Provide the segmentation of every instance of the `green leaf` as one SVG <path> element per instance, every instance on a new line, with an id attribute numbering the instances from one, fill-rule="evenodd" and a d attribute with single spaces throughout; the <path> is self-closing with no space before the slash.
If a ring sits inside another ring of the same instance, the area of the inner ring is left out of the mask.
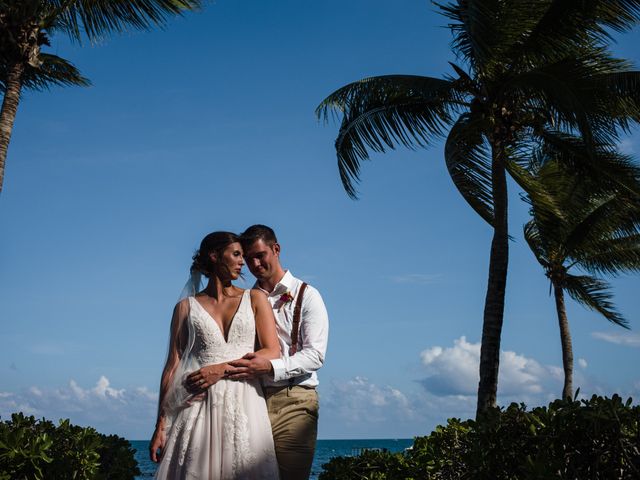
<path id="1" fill-rule="evenodd" d="M 443 135 L 445 127 L 452 121 L 450 114 L 462 100 L 462 95 L 456 91 L 455 85 L 452 81 L 427 77 L 400 75 L 392 75 L 364 79 L 341 88 L 323 100 L 316 110 L 316 115 L 326 121 L 331 114 L 342 114 L 342 121 L 338 137 L 335 141 L 340 177 L 346 191 L 353 199 L 357 196 L 354 186 L 359 180 L 359 171 L 361 161 L 370 159 L 368 151 L 383 152 L 388 148 L 393 149 L 400 145 L 410 148 L 424 147 Z"/>
<path id="2" fill-rule="evenodd" d="M 578 276 L 567 274 L 563 284 L 564 288 L 572 298 L 588 308 L 598 312 L 611 322 L 628 329 L 628 323 L 620 313 L 615 308 L 611 300 L 610 285 L 602 280 L 597 279 L 593 277 L 584 275 Z"/>
<path id="3" fill-rule="evenodd" d="M 487 129 L 487 121 L 482 118 L 475 118 L 468 114 L 463 114 L 453 126 L 447 138 L 445 146 L 445 161 L 450 176 L 458 190 L 470 206 L 488 223 L 492 225 L 494 220 L 492 186 L 492 166 L 490 148 L 481 133 Z"/>

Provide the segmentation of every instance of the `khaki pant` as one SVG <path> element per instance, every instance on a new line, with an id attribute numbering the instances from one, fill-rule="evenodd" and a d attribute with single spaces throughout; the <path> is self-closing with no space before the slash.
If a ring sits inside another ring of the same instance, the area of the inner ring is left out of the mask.
<path id="1" fill-rule="evenodd" d="M 267 404 L 274 440 L 276 454 L 280 471 L 280 480 L 305 480 L 309 479 L 316 443 L 318 415 L 319 409 L 317 391 L 297 386 L 281 388 L 266 388 L 265 392 Z"/>

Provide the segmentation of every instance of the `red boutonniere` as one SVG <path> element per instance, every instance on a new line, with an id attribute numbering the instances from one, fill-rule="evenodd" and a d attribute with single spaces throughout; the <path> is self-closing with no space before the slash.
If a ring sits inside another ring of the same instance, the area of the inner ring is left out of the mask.
<path id="1" fill-rule="evenodd" d="M 289 291 L 287 291 L 279 297 L 279 302 L 283 305 L 292 301 L 294 297 L 293 298 L 293 294 Z"/>
<path id="2" fill-rule="evenodd" d="M 287 291 L 282 294 L 278 300 L 278 309 L 280 309 L 293 300 L 293 293 L 287 290 Z"/>

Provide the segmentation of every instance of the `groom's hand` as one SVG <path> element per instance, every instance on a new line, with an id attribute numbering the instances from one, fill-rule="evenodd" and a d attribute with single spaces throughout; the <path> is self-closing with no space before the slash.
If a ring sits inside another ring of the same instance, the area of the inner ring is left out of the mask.
<path id="1" fill-rule="evenodd" d="M 244 380 L 257 377 L 262 375 L 269 374 L 274 370 L 269 359 L 259 356 L 252 352 L 246 354 L 240 359 L 228 363 L 234 368 L 227 371 L 227 378 L 234 380 Z"/>

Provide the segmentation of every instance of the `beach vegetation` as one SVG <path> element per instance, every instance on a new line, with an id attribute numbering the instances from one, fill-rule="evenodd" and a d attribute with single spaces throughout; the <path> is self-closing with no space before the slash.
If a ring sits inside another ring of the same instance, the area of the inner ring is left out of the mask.
<path id="1" fill-rule="evenodd" d="M 126 439 L 113 435 L 104 435 L 92 428 L 73 425 L 67 420 L 61 420 L 57 426 L 49 420 L 26 416 L 22 413 L 13 413 L 10 420 L 0 422 L 0 480 L 63 480 L 76 479 L 99 480 L 133 480 L 140 472 L 130 444 Z"/>
<path id="2" fill-rule="evenodd" d="M 445 426 L 439 426 L 428 436 L 416 438 L 412 447 L 405 452 L 366 451 L 358 456 L 334 458 L 324 465 L 319 480 L 452 480 L 456 479 L 517 480 L 562 479 L 568 480 L 599 479 L 629 480 L 638 478 L 640 473 L 640 405 L 633 405 L 631 397 L 625 401 L 617 394 L 610 398 L 595 396 L 589 399 L 559 399 L 546 406 L 527 409 L 525 405 L 514 403 L 505 408 L 489 408 L 479 421 L 450 419 Z"/>

